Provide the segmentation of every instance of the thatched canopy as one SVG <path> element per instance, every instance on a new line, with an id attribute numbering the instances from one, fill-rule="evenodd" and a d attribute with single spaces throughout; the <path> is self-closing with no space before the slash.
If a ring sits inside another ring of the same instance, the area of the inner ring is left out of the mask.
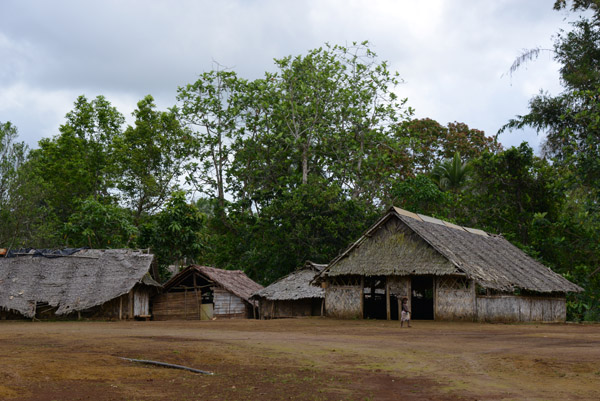
<path id="1" fill-rule="evenodd" d="M 311 299 L 315 298 L 320 299 L 324 298 L 324 289 L 311 284 L 316 274 L 322 271 L 327 265 L 315 263 L 308 261 L 303 267 L 295 271 L 273 283 L 267 287 L 255 293 L 252 297 L 254 299 L 264 299 L 272 301 L 288 300 Z"/>
<path id="2" fill-rule="evenodd" d="M 36 303 L 45 303 L 58 309 L 54 312 L 58 315 L 85 310 L 105 303 L 131 291 L 137 283 L 161 287 L 150 277 L 149 272 L 153 259 L 153 255 L 132 250 L 121 249 L 99 250 L 84 249 L 67 256 L 44 257 L 31 254 L 7 258 L 0 258 L 0 307 L 17 312 L 27 317 L 35 316 Z"/>
<path id="3" fill-rule="evenodd" d="M 225 270 L 207 266 L 191 265 L 180 272 L 164 284 L 165 291 L 168 291 L 170 288 L 175 287 L 180 283 L 185 280 L 193 274 L 198 273 L 209 281 L 244 300 L 250 302 L 250 298 L 252 294 L 262 289 L 263 287 L 249 278 L 242 270 Z"/>
<path id="4" fill-rule="evenodd" d="M 483 287 L 500 291 L 512 291 L 519 289 L 544 293 L 561 292 L 578 292 L 582 289 L 527 255 L 500 235 L 489 234 L 481 230 L 458 226 L 444 221 L 392 207 L 382 218 L 366 231 L 364 235 L 330 263 L 328 267 L 321 273 L 320 278 L 348 275 L 393 275 L 432 274 L 436 275 L 463 274 L 474 280 Z M 390 235 L 381 235 L 381 230 L 388 230 Z M 418 246 L 419 241 L 427 246 Z M 378 253 L 386 253 L 381 258 Z M 369 251 L 363 254 L 363 248 Z"/>

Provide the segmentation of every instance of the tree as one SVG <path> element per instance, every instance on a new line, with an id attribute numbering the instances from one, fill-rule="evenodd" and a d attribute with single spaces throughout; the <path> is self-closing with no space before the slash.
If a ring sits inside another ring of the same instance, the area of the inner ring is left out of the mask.
<path id="1" fill-rule="evenodd" d="M 16 127 L 9 122 L 4 123 L 0 123 L 0 220 L 2 223 L 0 226 L 0 246 L 11 247 L 19 236 L 18 219 L 15 218 L 21 206 L 17 192 L 21 183 L 19 179 L 19 171 L 26 160 L 28 149 L 26 145 L 22 142 L 16 142 L 18 135 L 18 131 Z"/>
<path id="2" fill-rule="evenodd" d="M 157 257 L 162 280 L 168 279 L 167 267 L 171 264 L 178 263 L 192 263 L 200 258 L 206 242 L 202 235 L 205 222 L 205 217 L 194 204 L 188 203 L 185 198 L 185 193 L 181 191 L 176 191 L 171 196 L 164 209 L 151 220 L 141 227 L 140 246 L 149 247 Z"/>
<path id="3" fill-rule="evenodd" d="M 156 111 L 153 97 L 149 95 L 138 102 L 138 108 L 132 113 L 136 119 L 134 127 L 129 126 L 122 134 L 114 137 L 110 146 L 114 163 L 116 187 L 121 191 L 120 196 L 124 204 L 132 209 L 135 224 L 139 225 L 142 217 L 159 209 L 177 187 L 182 171 L 182 166 L 189 150 L 190 137 L 180 125 L 176 116 L 172 111 L 164 112 Z"/>
<path id="4" fill-rule="evenodd" d="M 216 197 L 222 209 L 225 203 L 226 177 L 231 161 L 231 142 L 237 138 L 242 111 L 239 99 L 244 88 L 245 81 L 238 78 L 234 72 L 219 70 L 215 70 L 201 75 L 197 81 L 184 87 L 179 87 L 177 99 L 180 106 L 175 110 L 193 134 L 192 141 L 192 151 L 190 155 L 194 160 L 188 164 L 189 174 L 188 181 L 195 185 L 197 189 Z"/>
<path id="5" fill-rule="evenodd" d="M 407 147 L 410 157 L 412 174 L 430 173 L 436 164 L 440 163 L 445 159 L 451 159 L 457 151 L 467 160 L 473 159 L 486 152 L 496 153 L 502 150 L 502 146 L 494 138 L 486 136 L 484 132 L 480 130 L 469 128 L 467 124 L 456 122 L 444 126 L 432 119 L 425 118 L 406 121 L 398 126 L 396 135 Z"/>
<path id="6" fill-rule="evenodd" d="M 138 234 L 138 229 L 134 226 L 131 214 L 128 210 L 115 204 L 104 203 L 93 196 L 79 202 L 78 207 L 69 217 L 62 230 L 65 245 L 74 247 L 107 248 L 120 248 L 135 247 Z"/>
<path id="7" fill-rule="evenodd" d="M 466 184 L 472 169 L 471 165 L 466 161 L 462 161 L 460 153 L 456 152 L 452 159 L 447 159 L 436 165 L 430 174 L 441 190 L 448 190 L 456 192 L 459 192 Z"/>
<path id="8" fill-rule="evenodd" d="M 120 135 L 124 118 L 102 95 L 90 102 L 83 96 L 76 100 L 74 109 L 66 115 L 66 123 L 59 128 L 60 134 L 52 139 L 42 139 L 39 143 L 39 148 L 32 151 L 34 163 L 30 167 L 36 169 L 36 173 L 46 184 L 46 202 L 62 221 L 66 221 L 71 213 L 76 209 L 78 202 L 91 196 L 97 199 L 111 197 L 110 191 L 114 186 L 113 160 L 110 148 L 114 137 Z"/>

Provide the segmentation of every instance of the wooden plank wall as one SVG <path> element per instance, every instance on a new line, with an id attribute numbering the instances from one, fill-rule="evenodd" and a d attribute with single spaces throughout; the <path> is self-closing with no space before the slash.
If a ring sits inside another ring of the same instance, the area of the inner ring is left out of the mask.
<path id="1" fill-rule="evenodd" d="M 154 320 L 207 320 L 212 318 L 212 311 L 204 305 L 202 305 L 200 292 L 190 291 L 182 292 L 169 292 L 157 295 L 153 299 L 153 316 Z"/>
<path id="2" fill-rule="evenodd" d="M 555 297 L 554 298 L 546 297 L 516 296 L 512 295 L 500 295 L 496 296 L 477 296 L 477 320 L 488 322 L 533 322 L 537 321 L 544 322 L 564 322 L 566 319 L 566 305 L 565 298 Z"/>
<path id="3" fill-rule="evenodd" d="M 225 290 L 218 288 L 214 288 L 213 291 L 214 313 L 215 317 L 222 318 L 247 318 L 248 313 L 245 302 L 240 298 L 233 294 Z"/>

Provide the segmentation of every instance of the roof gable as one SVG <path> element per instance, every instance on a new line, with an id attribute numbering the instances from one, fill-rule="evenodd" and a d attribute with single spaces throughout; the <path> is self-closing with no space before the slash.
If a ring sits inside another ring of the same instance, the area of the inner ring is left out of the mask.
<path id="1" fill-rule="evenodd" d="M 164 284 L 164 289 L 168 290 L 176 285 L 190 275 L 197 272 L 215 284 L 243 299 L 249 301 L 252 294 L 262 289 L 264 287 L 249 278 L 242 270 L 225 270 L 207 266 L 191 265 L 179 273 Z"/>
<path id="2" fill-rule="evenodd" d="M 371 274 L 375 271 L 385 274 L 398 274 L 407 273 L 394 271 L 392 266 L 378 266 L 367 262 L 378 254 L 370 253 L 369 258 L 361 256 L 364 260 L 361 265 L 364 269 L 363 273 L 359 271 L 344 269 L 344 265 L 348 259 L 355 258 L 363 252 L 361 248 L 366 241 L 393 220 L 401 222 L 455 267 L 456 271 L 464 273 L 484 287 L 504 291 L 513 291 L 518 288 L 540 292 L 578 292 L 582 289 L 551 270 L 526 254 L 501 236 L 489 234 L 482 230 L 463 227 L 437 219 L 412 213 L 394 206 L 357 241 L 330 263 L 321 276 L 344 274 Z M 446 271 L 433 272 L 419 264 L 414 274 L 450 274 Z M 379 250 L 392 256 L 399 252 L 390 247 Z M 405 245 L 398 243 L 400 248 Z"/>

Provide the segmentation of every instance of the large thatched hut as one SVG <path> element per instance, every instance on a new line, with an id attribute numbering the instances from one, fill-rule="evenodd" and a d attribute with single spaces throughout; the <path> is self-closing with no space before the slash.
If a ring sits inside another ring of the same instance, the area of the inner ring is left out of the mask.
<path id="1" fill-rule="evenodd" d="M 490 234 L 481 230 L 458 226 L 444 221 L 393 207 L 359 239 L 330 263 L 314 281 L 325 289 L 325 306 L 327 315 L 348 318 L 370 318 L 397 319 L 401 299 L 407 296 L 414 319 L 501 321 L 564 321 L 566 317 L 565 296 L 567 292 L 578 292 L 582 289 L 533 259 L 499 235 Z"/>
<path id="2" fill-rule="evenodd" d="M 327 266 L 307 261 L 304 266 L 255 293 L 251 298 L 258 301 L 261 318 L 276 318 L 310 316 L 317 316 L 323 314 L 324 289 L 310 284 L 317 274 L 319 273 Z"/>
<path id="3" fill-rule="evenodd" d="M 146 318 L 150 316 L 149 298 L 161 287 L 150 275 L 153 259 L 153 255 L 140 251 L 121 249 L 98 250 L 94 249 L 74 249 L 58 251 L 42 251 L 32 250 L 21 252 L 12 252 L 0 258 L 0 317 L 5 318 L 56 318 L 61 316 L 76 317 L 123 319 Z"/>
<path id="4" fill-rule="evenodd" d="M 225 270 L 206 266 L 190 265 L 173 277 L 163 285 L 163 292 L 153 298 L 153 316 L 155 320 L 207 320 L 215 318 L 250 318 L 257 317 L 256 302 L 250 299 L 251 295 L 264 287 L 252 280 L 241 270 Z"/>

